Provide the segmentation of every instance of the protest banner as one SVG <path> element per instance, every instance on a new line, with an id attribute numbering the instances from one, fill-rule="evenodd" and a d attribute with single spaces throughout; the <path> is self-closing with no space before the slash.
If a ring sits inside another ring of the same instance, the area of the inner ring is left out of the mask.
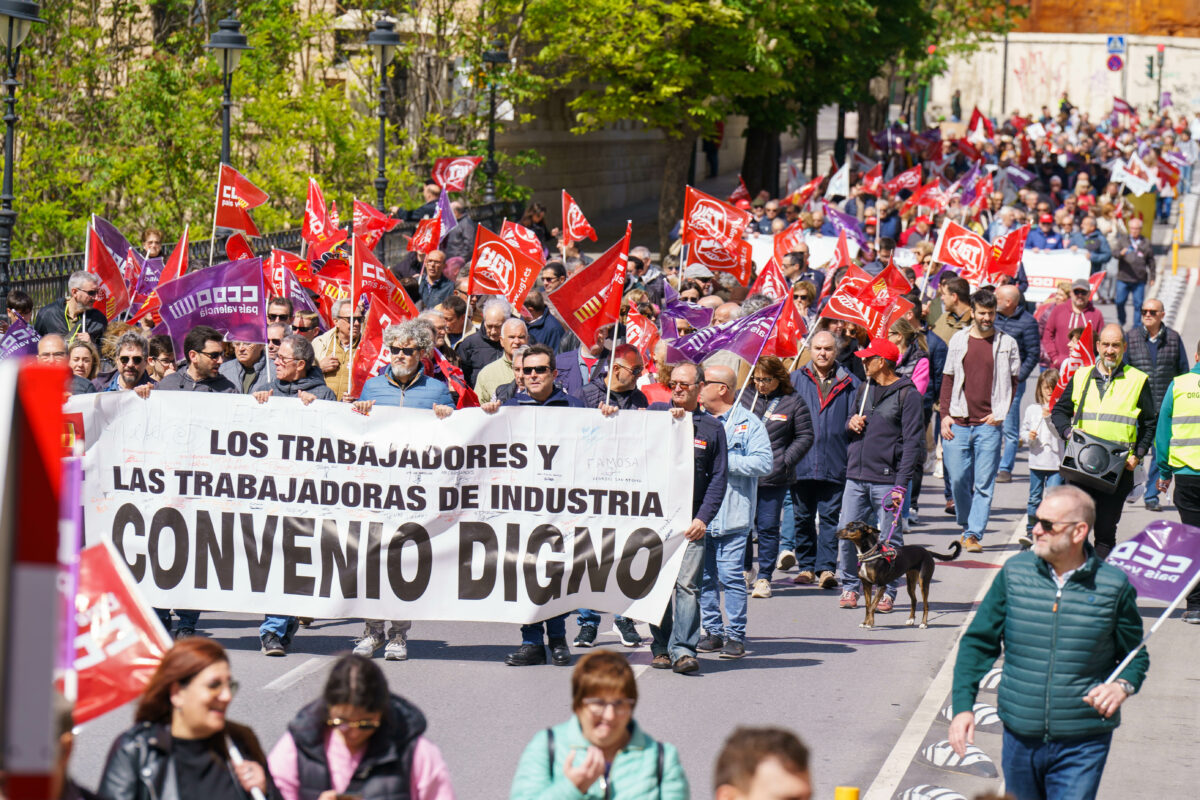
<path id="1" fill-rule="evenodd" d="M 1056 285 L 1059 281 L 1071 282 L 1080 278 L 1088 278 L 1091 270 L 1087 252 L 1063 250 L 1035 252 L 1027 249 L 1021 258 L 1028 281 L 1028 288 L 1025 294 L 1026 300 L 1035 304 L 1043 301 L 1054 293 Z"/>
<path id="2" fill-rule="evenodd" d="M 657 623 L 672 595 L 692 514 L 692 423 L 656 411 L 605 418 L 595 409 L 503 409 L 494 415 L 466 408 L 441 421 L 426 410 L 377 407 L 366 417 L 339 403 L 269 399 L 267 414 L 251 397 L 153 393 L 147 401 L 130 392 L 81 395 L 66 404 L 85 443 L 83 500 L 88 544 L 110 540 L 150 605 L 338 618 L 440 619 L 527 623 L 586 607 Z"/>

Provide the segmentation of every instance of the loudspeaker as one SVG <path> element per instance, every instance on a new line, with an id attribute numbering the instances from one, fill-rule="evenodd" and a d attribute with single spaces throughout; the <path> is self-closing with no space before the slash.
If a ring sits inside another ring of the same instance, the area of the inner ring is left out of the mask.
<path id="1" fill-rule="evenodd" d="M 1131 448 L 1128 444 L 1114 442 L 1073 429 L 1066 443 L 1066 449 L 1060 467 L 1061 476 L 1070 482 L 1104 492 L 1112 493 L 1126 469 L 1126 462 Z"/>

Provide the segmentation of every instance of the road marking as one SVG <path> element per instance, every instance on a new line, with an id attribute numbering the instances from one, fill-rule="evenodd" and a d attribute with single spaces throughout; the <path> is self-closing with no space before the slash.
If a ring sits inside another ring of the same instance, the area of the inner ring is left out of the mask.
<path id="1" fill-rule="evenodd" d="M 985 573 L 987 577 L 981 586 L 944 662 L 872 783 L 864 795 L 864 800 L 890 800 L 896 792 L 899 784 L 907 772 L 953 685 L 953 668 L 959 643 L 973 619 L 980 603 L 990 588 L 998 570 Z M 1015 524 L 1009 545 L 1016 544 L 1017 540 L 1024 532 L 1025 520 L 1020 518 Z M 1017 553 L 1019 549 L 1008 554 L 1001 563 Z"/>
<path id="2" fill-rule="evenodd" d="M 325 659 L 318 657 L 314 657 L 283 674 L 267 684 L 264 688 L 270 690 L 284 690 L 294 685 L 308 675 L 317 671 L 323 666 Z"/>
<path id="3" fill-rule="evenodd" d="M 1187 286 L 1182 303 L 1177 313 L 1171 323 L 1177 325 L 1178 320 L 1187 320 L 1187 316 L 1197 285 L 1197 280 L 1200 275 L 1200 270 L 1196 270 L 1188 269 Z"/>

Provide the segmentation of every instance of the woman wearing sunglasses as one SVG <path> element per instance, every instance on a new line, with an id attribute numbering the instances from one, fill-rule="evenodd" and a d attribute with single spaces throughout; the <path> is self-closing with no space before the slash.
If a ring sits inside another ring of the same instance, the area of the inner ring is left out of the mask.
<path id="1" fill-rule="evenodd" d="M 683 800 L 690 796 L 687 781 L 674 746 L 653 740 L 632 718 L 638 697 L 636 679 L 626 657 L 613 651 L 595 650 L 579 660 L 573 672 L 571 682 L 573 716 L 565 722 L 536 733 L 520 758 L 510 794 L 511 800 L 541 800 L 545 798 L 579 798 L 587 800 Z"/>
<path id="2" fill-rule="evenodd" d="M 226 711 L 237 689 L 224 648 L 212 640 L 194 637 L 181 640 L 165 655 L 143 693 L 135 713 L 135 725 L 117 738 L 109 755 L 97 794 L 106 800 L 158 800 L 163 797 L 184 800 L 249 800 L 254 789 L 264 792 L 268 800 L 278 800 L 278 794 L 264 765 L 267 761 L 251 729 L 226 721 Z"/>
<path id="3" fill-rule="evenodd" d="M 351 654 L 339 658 L 333 667 L 320 698 L 300 710 L 270 754 L 269 765 L 283 800 L 333 800 L 346 795 L 365 800 L 387 800 L 391 798 L 410 798 L 414 800 L 455 800 L 449 774 L 438 748 L 423 736 L 427 723 L 421 711 L 405 699 L 390 693 L 383 672 L 367 657 Z"/>

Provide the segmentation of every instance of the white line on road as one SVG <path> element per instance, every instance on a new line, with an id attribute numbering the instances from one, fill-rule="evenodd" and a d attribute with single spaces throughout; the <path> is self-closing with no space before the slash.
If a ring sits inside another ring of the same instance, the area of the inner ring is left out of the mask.
<path id="1" fill-rule="evenodd" d="M 1177 329 L 1181 327 L 1181 321 L 1186 322 L 1189 308 L 1196 290 L 1197 282 L 1197 278 L 1200 277 L 1200 271 L 1188 269 L 1187 286 L 1182 303 L 1172 323 Z"/>
<path id="2" fill-rule="evenodd" d="M 871 785 L 864 795 L 864 800 L 891 800 L 943 705 L 946 697 L 952 689 L 953 671 L 958 644 L 974 617 L 979 604 L 986 594 L 999 570 L 995 568 L 983 583 L 942 665 Z M 1026 521 L 1022 516 L 1015 525 L 1009 544 L 1015 544 L 1019 536 L 1023 534 Z M 1001 565 L 1020 550 L 1010 552 L 1002 561 Z"/>
<path id="3" fill-rule="evenodd" d="M 318 657 L 314 657 L 283 674 L 267 684 L 264 688 L 270 690 L 284 690 L 294 685 L 308 675 L 317 671 L 323 666 L 325 659 Z"/>

